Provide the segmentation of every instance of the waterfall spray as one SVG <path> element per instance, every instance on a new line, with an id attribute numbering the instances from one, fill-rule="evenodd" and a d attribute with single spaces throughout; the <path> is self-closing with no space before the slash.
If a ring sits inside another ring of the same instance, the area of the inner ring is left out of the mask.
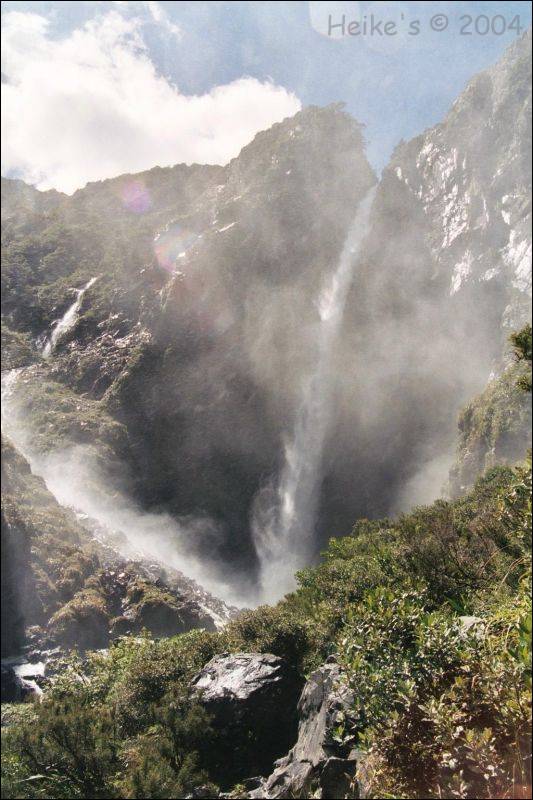
<path id="1" fill-rule="evenodd" d="M 284 442 L 284 465 L 277 485 L 265 487 L 256 498 L 252 526 L 257 551 L 261 567 L 261 576 L 264 598 L 268 601 L 275 600 L 294 587 L 294 573 L 308 562 L 313 549 L 313 538 L 321 480 L 322 453 L 333 410 L 332 406 L 335 375 L 331 368 L 331 359 L 341 328 L 345 305 L 355 264 L 367 232 L 369 216 L 375 193 L 374 186 L 361 201 L 334 271 L 323 285 L 317 301 L 320 322 L 317 333 L 317 355 L 314 369 L 303 385 L 300 404 L 292 436 Z"/>
<path id="2" fill-rule="evenodd" d="M 63 316 L 55 324 L 50 336 L 46 341 L 42 350 L 42 354 L 44 358 L 48 358 L 54 351 L 59 340 L 75 325 L 85 292 L 96 282 L 97 277 L 93 277 L 80 289 L 76 289 L 76 299 L 67 310 Z"/>

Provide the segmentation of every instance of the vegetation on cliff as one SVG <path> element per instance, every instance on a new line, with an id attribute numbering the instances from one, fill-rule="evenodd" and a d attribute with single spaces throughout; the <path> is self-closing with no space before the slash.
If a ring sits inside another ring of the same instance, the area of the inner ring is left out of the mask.
<path id="1" fill-rule="evenodd" d="M 31 473 L 29 466 L 8 440 L 2 438 L 2 604 L 7 603 L 6 616 L 11 622 L 2 632 L 2 653 L 10 655 L 16 651 L 22 637 L 22 623 L 42 624 L 83 586 L 86 579 L 98 566 L 98 558 L 90 536 L 79 524 L 73 512 L 59 505 L 42 480 Z M 20 620 L 16 626 L 14 620 Z"/>
<path id="2" fill-rule="evenodd" d="M 516 462 L 523 450 L 524 442 L 531 436 L 531 402 L 527 392 L 531 392 L 531 326 L 527 325 L 511 337 L 513 358 L 501 375 L 491 380 L 484 391 L 470 402 L 462 411 L 459 418 L 459 442 L 458 457 L 450 475 L 450 487 L 453 494 L 459 494 L 470 488 L 478 475 L 495 464 Z"/>

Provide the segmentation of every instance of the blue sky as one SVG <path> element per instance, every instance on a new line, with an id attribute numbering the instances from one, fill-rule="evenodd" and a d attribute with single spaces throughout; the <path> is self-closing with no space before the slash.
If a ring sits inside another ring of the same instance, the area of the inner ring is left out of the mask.
<path id="1" fill-rule="evenodd" d="M 39 48 L 66 40 L 88 23 L 112 15 L 137 20 L 145 52 L 143 58 L 150 60 L 159 75 L 182 96 L 210 96 L 219 87 L 232 86 L 246 76 L 260 83 L 240 84 L 243 96 L 258 87 L 256 107 L 250 111 L 244 100 L 235 112 L 236 131 L 226 130 L 226 148 L 232 156 L 228 142 L 233 137 L 242 145 L 236 128 L 251 139 L 255 128 L 295 110 L 294 95 L 302 105 L 345 101 L 350 112 L 366 125 L 369 159 L 378 170 L 386 163 L 395 144 L 402 138 L 408 139 L 440 120 L 472 75 L 495 62 L 517 35 L 514 29 L 499 35 L 500 28 L 518 16 L 523 29 L 531 24 L 530 2 L 402 2 L 398 3 L 218 2 L 107 3 L 103 2 L 2 2 L 4 19 L 9 19 L 12 44 L 9 80 L 16 85 L 23 38 L 17 35 L 11 11 L 19 12 L 17 24 L 23 24 L 22 15 L 38 15 L 47 20 L 46 33 L 40 33 Z M 396 37 L 328 37 L 321 23 L 330 14 L 339 21 L 344 12 L 347 20 L 374 16 L 384 21 L 396 19 L 401 31 Z M 481 34 L 459 35 L 461 15 L 478 16 L 499 17 L 495 24 L 498 32 L 484 34 L 485 20 L 480 21 Z M 222 101 L 216 101 L 206 138 L 217 138 L 217 114 L 225 114 Z M 28 177 L 29 165 L 16 167 L 20 155 L 9 152 L 6 170 Z M 36 157 L 35 175 L 43 185 L 54 180 L 48 175 L 43 156 Z M 444 32 L 430 31 L 430 19 L 436 14 L 448 15 L 448 29 Z M 262 117 L 257 108 L 268 83 L 280 88 L 275 100 L 271 91 L 266 98 Z M 421 34 L 411 37 L 404 35 L 407 23 L 420 19 Z M 18 98 L 17 112 L 32 104 L 29 90 Z M 222 146 L 204 160 L 225 160 Z M 82 94 L 79 105 L 92 106 Z M 65 158 L 76 149 L 65 145 Z M 151 152 L 143 152 L 141 162 L 148 160 Z M 173 154 L 163 148 L 167 162 Z M 31 59 L 31 35 L 27 55 Z M 181 160 L 178 145 L 175 161 Z"/>

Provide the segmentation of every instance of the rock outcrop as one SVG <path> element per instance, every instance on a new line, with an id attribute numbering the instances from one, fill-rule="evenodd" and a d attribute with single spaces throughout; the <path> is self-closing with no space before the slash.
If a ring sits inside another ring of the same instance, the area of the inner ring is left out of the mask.
<path id="1" fill-rule="evenodd" d="M 294 740 L 296 735 L 296 704 L 301 685 L 295 672 L 283 659 L 270 654 L 238 653 L 220 655 L 213 658 L 193 680 L 193 689 L 212 719 L 213 724 L 220 733 L 220 745 L 217 749 L 216 760 L 211 766 L 213 773 L 223 785 L 229 785 L 243 775 L 265 774 L 275 759 L 282 755 Z"/>
<path id="2" fill-rule="evenodd" d="M 339 412 L 328 447 L 332 463 L 325 476 L 324 518 L 334 521 L 333 528 L 347 532 L 353 518 L 395 513 L 417 503 L 424 504 L 441 492 L 457 439 L 456 420 L 461 408 L 484 389 L 491 374 L 504 371 L 508 335 L 528 321 L 531 301 L 531 85 L 531 33 L 516 41 L 496 65 L 472 79 L 441 122 L 408 142 L 401 142 L 383 172 L 375 199 L 371 231 L 357 269 L 344 319 L 342 351 L 337 355 L 342 382 L 338 404 Z M 351 490 L 354 473 L 376 503 Z M 527 444 L 523 440 L 512 452 L 514 459 L 523 457 Z"/>
<path id="3" fill-rule="evenodd" d="M 530 371 L 525 364 L 513 363 L 498 377 L 494 376 L 483 392 L 468 403 L 459 416 L 459 443 L 456 461 L 450 472 L 450 495 L 455 496 L 462 494 L 472 486 L 479 475 L 496 464 L 513 464 L 525 456 L 525 444 L 531 440 L 532 417 L 530 397 L 520 388 L 519 383 Z"/>
<path id="4" fill-rule="evenodd" d="M 18 702 L 25 699 L 24 689 L 21 681 L 11 666 L 2 665 L 0 676 L 1 698 L 1 703 L 9 703 Z"/>
<path id="5" fill-rule="evenodd" d="M 40 685 L 44 679 L 45 663 L 41 662 L 30 663 L 23 658 L 18 659 L 6 659 L 2 661 L 1 670 L 1 691 L 2 703 L 6 702 L 10 703 L 23 701 L 31 697 L 37 698 L 43 693 Z"/>
<path id="6" fill-rule="evenodd" d="M 354 785 L 357 760 L 355 753 L 337 735 L 337 728 L 345 729 L 349 723 L 349 714 L 353 704 L 353 693 L 343 684 L 340 668 L 336 663 L 327 663 L 311 674 L 304 688 L 298 704 L 298 740 L 286 756 L 275 762 L 275 769 L 267 779 L 260 779 L 258 787 L 249 793 L 249 798 L 344 798 Z"/>

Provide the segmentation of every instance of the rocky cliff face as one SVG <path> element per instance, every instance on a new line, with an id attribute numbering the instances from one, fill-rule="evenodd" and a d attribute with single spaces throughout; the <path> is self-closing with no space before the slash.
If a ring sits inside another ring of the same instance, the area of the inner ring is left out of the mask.
<path id="1" fill-rule="evenodd" d="M 381 513 L 438 495 L 446 474 L 455 443 L 454 422 L 460 408 L 485 387 L 490 375 L 499 374 L 508 355 L 506 341 L 511 330 L 519 328 L 528 319 L 531 299 L 531 217 L 530 34 L 514 44 L 496 66 L 472 79 L 442 122 L 411 141 L 399 145 L 381 179 L 375 204 L 373 225 L 352 290 L 345 321 L 344 391 L 332 453 L 331 485 L 344 497 L 354 474 L 381 499 Z M 349 456 L 363 447 L 369 455 L 361 469 L 361 459 Z M 366 513 L 360 502 L 348 510 L 352 515 Z M 524 447 L 522 439 L 510 457 L 520 458 Z M 338 468 L 340 451 L 352 468 Z"/>
<path id="2" fill-rule="evenodd" d="M 517 326 L 528 308 L 524 306 L 524 296 L 531 292 L 531 243 L 529 230 L 531 222 L 530 182 L 531 176 L 530 35 L 512 46 L 498 65 L 474 78 L 457 100 L 443 122 L 414 140 L 398 147 L 389 169 L 420 202 L 428 222 L 428 241 L 437 273 L 443 274 L 452 297 L 471 290 L 477 285 L 477 298 L 490 291 L 484 284 L 488 284 L 506 300 L 501 319 L 502 326 Z"/>
<path id="3" fill-rule="evenodd" d="M 32 446 L 39 452 L 91 445 L 104 469 L 106 491 L 128 493 L 142 509 L 168 513 L 175 519 L 209 519 L 211 524 L 186 530 L 186 546 L 192 554 L 232 572 L 231 580 L 245 587 L 256 582 L 257 556 L 249 525 L 257 492 L 281 469 L 285 443 L 301 410 L 301 388 L 313 367 L 313 337 L 320 322 L 316 301 L 324 276 L 332 271 L 361 198 L 377 180 L 367 162 L 360 126 L 338 107 L 308 109 L 258 135 L 227 167 L 177 166 L 92 184 L 70 196 L 39 192 L 7 180 L 4 193 L 3 333 L 13 367 L 35 362 L 33 388 L 17 403 L 31 430 Z M 441 124 L 399 147 L 379 184 L 364 249 L 355 267 L 340 341 L 334 351 L 333 419 L 324 445 L 315 550 L 331 535 L 347 533 L 356 517 L 386 513 L 439 492 L 453 452 L 456 412 L 485 384 L 492 369 L 500 370 L 505 337 L 524 320 L 529 304 L 530 135 L 529 42 L 526 37 L 512 46 L 498 66 L 474 78 Z M 98 278 L 84 293 L 75 322 L 44 361 L 38 349 L 89 279 Z M 63 404 L 62 432 L 46 437 L 58 425 L 57 402 Z M 107 432 L 121 432 L 110 444 Z"/>
<path id="4" fill-rule="evenodd" d="M 485 470 L 497 464 L 513 463 L 523 454 L 525 443 L 531 440 L 531 407 L 530 398 L 520 386 L 529 372 L 526 366 L 515 362 L 507 367 L 501 376 L 492 379 L 482 393 L 465 406 L 459 417 L 459 443 L 457 459 L 450 472 L 450 490 L 452 495 L 458 495 L 465 492 Z"/>

